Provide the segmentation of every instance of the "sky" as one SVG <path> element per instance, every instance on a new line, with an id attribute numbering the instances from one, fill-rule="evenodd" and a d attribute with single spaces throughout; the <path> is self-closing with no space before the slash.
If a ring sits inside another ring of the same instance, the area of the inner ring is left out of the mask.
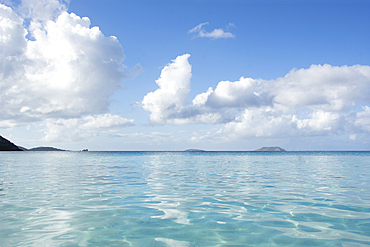
<path id="1" fill-rule="evenodd" d="M 23 147 L 51 146 L 69 150 L 124 151 L 179 151 L 187 149 L 200 149 L 216 151 L 250 151 L 265 146 L 279 146 L 289 151 L 333 150 L 370 150 L 370 1 L 360 0 L 163 0 L 26 0 L 18 1 L 0 0 L 0 135 Z"/>

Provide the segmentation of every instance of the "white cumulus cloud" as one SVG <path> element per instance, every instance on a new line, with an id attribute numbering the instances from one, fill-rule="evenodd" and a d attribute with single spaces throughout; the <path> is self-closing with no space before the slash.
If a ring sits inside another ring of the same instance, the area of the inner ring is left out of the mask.
<path id="1" fill-rule="evenodd" d="M 134 121 L 121 118 L 120 116 L 106 115 L 110 104 L 110 97 L 116 90 L 121 88 L 121 83 L 129 76 L 123 63 L 125 57 L 122 46 L 115 36 L 105 36 L 98 27 L 92 27 L 89 18 L 85 17 L 81 18 L 75 14 L 66 12 L 68 1 L 46 0 L 37 1 L 31 0 L 23 0 L 16 11 L 0 3 L 0 127 L 11 127 L 32 122 L 46 121 L 49 127 L 51 122 L 66 121 L 81 121 L 91 118 L 95 119 L 89 128 L 105 126 L 101 123 L 97 124 L 97 120 L 107 123 L 111 121 L 118 122 L 120 126 L 131 126 Z M 134 76 L 141 72 L 142 66 L 138 65 L 130 71 Z M 122 123 L 128 121 L 128 125 Z"/>
<path id="2" fill-rule="evenodd" d="M 327 64 L 323 65 L 313 65 L 307 69 L 292 69 L 286 76 L 273 81 L 268 85 L 275 94 L 274 101 L 277 104 L 283 105 L 287 107 L 307 107 L 316 108 L 329 111 L 348 111 L 355 104 L 362 102 L 369 102 L 368 94 L 370 87 L 369 83 L 370 73 L 369 66 L 353 65 L 355 66 L 333 66 Z"/>
<path id="3" fill-rule="evenodd" d="M 179 56 L 169 64 L 163 68 L 160 77 L 155 81 L 159 87 L 156 91 L 148 93 L 142 100 L 141 104 L 144 109 L 151 112 L 150 119 L 152 123 L 159 124 L 164 124 L 171 113 L 180 111 L 187 102 L 187 96 L 190 91 L 191 67 L 188 61 L 190 54 L 184 54 L 186 55 Z"/>
<path id="4" fill-rule="evenodd" d="M 189 55 L 179 57 L 173 61 L 181 60 L 183 62 L 167 66 L 162 72 L 160 80 L 162 84 L 171 85 L 176 93 L 165 93 L 161 88 L 145 96 L 142 102 L 144 109 L 151 112 L 151 124 L 217 124 L 224 123 L 224 125 L 213 137 L 241 138 L 256 137 L 288 137 L 332 135 L 354 135 L 358 133 L 365 133 L 370 134 L 370 109 L 370 66 L 355 65 L 349 66 L 313 65 L 306 69 L 293 69 L 285 76 L 271 81 L 266 80 L 241 77 L 238 81 L 220 81 L 215 89 L 209 88 L 206 92 L 196 95 L 191 104 L 185 101 L 190 88 L 191 68 L 187 61 Z M 163 77 L 163 73 L 170 74 L 175 73 L 177 77 Z M 180 88 L 187 88 L 179 93 L 181 101 L 176 96 Z M 176 73 L 177 69 L 186 73 Z M 182 65 L 188 69 L 179 69 Z"/>

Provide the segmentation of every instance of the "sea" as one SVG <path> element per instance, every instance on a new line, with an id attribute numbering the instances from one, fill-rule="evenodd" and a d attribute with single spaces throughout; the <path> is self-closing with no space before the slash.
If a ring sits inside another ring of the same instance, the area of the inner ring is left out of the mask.
<path id="1" fill-rule="evenodd" d="M 0 152 L 0 246 L 149 246 L 316 246 L 370 246 L 370 152 Z"/>

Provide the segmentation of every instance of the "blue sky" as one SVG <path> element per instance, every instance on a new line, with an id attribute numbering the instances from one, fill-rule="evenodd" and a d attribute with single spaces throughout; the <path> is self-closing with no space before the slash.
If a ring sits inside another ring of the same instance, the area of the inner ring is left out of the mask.
<path id="1" fill-rule="evenodd" d="M 93 150 L 183 150 L 189 148 L 212 150 L 253 150 L 263 146 L 280 146 L 288 150 L 370 150 L 370 144 L 370 15 L 370 1 L 207 1 L 153 1 L 75 0 L 67 1 L 47 0 L 37 1 L 33 0 L 15 1 L 3 0 L 1 9 L 2 27 L 0 34 L 3 38 L 2 47 L 0 134 L 25 147 L 50 146 L 75 150 L 86 148 Z"/>

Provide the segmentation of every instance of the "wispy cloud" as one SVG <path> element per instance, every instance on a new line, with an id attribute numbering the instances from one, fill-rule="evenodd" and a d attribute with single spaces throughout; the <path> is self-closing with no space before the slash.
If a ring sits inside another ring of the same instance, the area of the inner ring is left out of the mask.
<path id="1" fill-rule="evenodd" d="M 204 26 L 210 24 L 207 22 L 204 23 L 201 23 L 195 27 L 188 31 L 188 35 L 189 34 L 193 33 L 195 36 L 193 37 L 199 37 L 215 39 L 226 38 L 233 38 L 236 36 L 230 32 L 225 32 L 222 28 L 214 29 L 213 31 L 209 32 L 206 31 Z M 236 26 L 232 23 L 229 23 L 227 27 L 227 28 L 234 27 Z"/>

